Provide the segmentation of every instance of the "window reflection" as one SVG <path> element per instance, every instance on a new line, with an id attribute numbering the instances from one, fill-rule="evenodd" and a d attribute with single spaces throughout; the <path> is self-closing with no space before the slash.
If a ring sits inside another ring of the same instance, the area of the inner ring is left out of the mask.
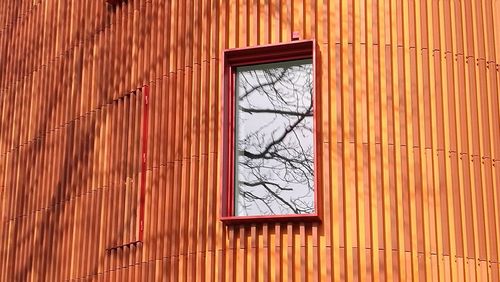
<path id="1" fill-rule="evenodd" d="M 314 198 L 313 103 L 313 74 L 312 59 L 238 67 L 236 73 L 236 92 L 237 98 L 236 125 L 236 145 L 235 216 L 259 215 L 306 214 L 315 213 Z"/>

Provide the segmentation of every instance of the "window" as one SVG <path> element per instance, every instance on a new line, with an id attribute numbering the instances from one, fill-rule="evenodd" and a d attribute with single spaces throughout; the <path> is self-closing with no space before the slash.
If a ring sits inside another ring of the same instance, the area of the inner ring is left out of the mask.
<path id="1" fill-rule="evenodd" d="M 249 48 L 226 50 L 224 54 L 224 70 L 223 171 L 223 202 L 222 221 L 227 222 L 297 220 L 318 219 L 317 164 L 315 155 L 316 145 L 316 110 L 317 97 L 315 97 L 315 41 L 297 41 L 290 43 Z"/>

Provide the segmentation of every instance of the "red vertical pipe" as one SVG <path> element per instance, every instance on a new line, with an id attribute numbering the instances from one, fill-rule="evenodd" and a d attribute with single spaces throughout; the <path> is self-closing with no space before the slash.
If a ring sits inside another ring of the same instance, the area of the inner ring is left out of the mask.
<path id="1" fill-rule="evenodd" d="M 146 164 L 147 156 L 147 152 L 148 120 L 149 96 L 149 88 L 146 84 L 143 88 L 143 132 L 142 136 L 143 140 L 142 144 L 142 170 L 140 192 L 140 205 L 139 210 L 140 208 L 139 221 L 139 241 L 143 242 L 144 226 L 145 199 L 146 179 L 146 172 L 147 168 Z"/>

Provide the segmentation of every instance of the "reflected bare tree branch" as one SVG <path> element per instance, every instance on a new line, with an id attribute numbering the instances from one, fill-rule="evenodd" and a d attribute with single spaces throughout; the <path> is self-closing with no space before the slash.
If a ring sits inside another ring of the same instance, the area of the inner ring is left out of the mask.
<path id="1" fill-rule="evenodd" d="M 289 62 L 258 65 L 238 68 L 237 73 L 237 93 L 238 97 L 237 114 L 237 176 L 236 185 L 237 189 L 236 210 L 237 215 L 305 214 L 314 212 L 313 127 L 313 107 L 312 60 L 299 60 Z"/>

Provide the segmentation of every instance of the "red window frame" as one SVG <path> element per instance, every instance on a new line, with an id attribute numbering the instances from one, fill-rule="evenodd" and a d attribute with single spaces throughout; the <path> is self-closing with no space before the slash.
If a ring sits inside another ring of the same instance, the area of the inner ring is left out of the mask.
<path id="1" fill-rule="evenodd" d="M 319 116 L 320 118 L 318 88 L 318 68 L 317 49 L 315 40 L 302 40 L 285 43 L 242 48 L 228 49 L 223 52 L 223 63 L 224 67 L 223 80 L 223 98 L 222 155 L 222 204 L 221 219 L 224 223 L 229 224 L 264 222 L 316 221 L 320 221 L 321 206 L 320 199 L 321 188 L 319 178 L 320 170 L 319 145 Z M 235 188 L 234 178 L 235 170 L 235 157 L 234 153 L 235 139 L 235 80 L 237 67 L 260 64 L 291 61 L 302 59 L 312 59 L 313 65 L 313 105 L 314 109 L 313 121 L 314 183 L 315 187 L 314 196 L 315 213 L 304 214 L 271 215 L 249 216 L 234 216 L 235 200 L 234 194 Z"/>
<path id="2" fill-rule="evenodd" d="M 109 252 L 127 247 L 136 246 L 143 243 L 144 235 L 145 202 L 146 192 L 146 182 L 148 145 L 148 141 L 149 109 L 149 85 L 143 85 L 143 86 L 131 92 L 141 91 L 143 99 L 142 102 L 143 115 L 142 118 L 142 126 L 140 136 L 142 140 L 140 163 L 141 171 L 141 175 L 139 181 L 139 190 L 138 192 L 139 196 L 138 217 L 139 221 L 138 228 L 138 235 L 135 241 L 127 242 L 120 245 L 116 245 L 106 248 L 106 251 Z"/>

